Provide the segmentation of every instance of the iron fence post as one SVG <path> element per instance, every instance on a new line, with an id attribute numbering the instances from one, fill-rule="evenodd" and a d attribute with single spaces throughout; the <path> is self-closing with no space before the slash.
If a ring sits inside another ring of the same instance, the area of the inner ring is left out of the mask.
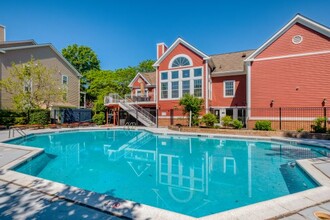
<path id="1" fill-rule="evenodd" d="M 324 119 L 325 119 L 324 122 L 324 128 L 326 132 L 327 130 L 327 111 L 326 107 L 323 107 Z"/>

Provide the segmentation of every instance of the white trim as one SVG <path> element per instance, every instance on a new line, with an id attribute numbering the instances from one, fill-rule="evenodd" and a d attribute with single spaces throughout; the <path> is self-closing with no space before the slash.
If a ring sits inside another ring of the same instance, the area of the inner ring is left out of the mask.
<path id="1" fill-rule="evenodd" d="M 189 94 L 194 94 L 194 80 L 198 80 L 198 79 L 202 80 L 201 87 L 202 85 L 202 92 L 201 97 L 197 97 L 200 98 L 204 98 L 204 84 L 203 86 L 204 78 L 203 80 L 204 72 L 204 66 L 197 66 L 199 67 L 194 67 L 184 68 L 178 69 L 166 70 L 159 72 L 160 77 L 159 82 L 160 87 L 159 89 L 160 95 L 159 100 L 164 101 L 178 100 L 183 96 L 182 93 L 182 82 L 184 81 L 188 81 L 190 82 L 189 87 Z M 179 97 L 177 98 L 172 98 L 172 82 L 177 82 L 175 81 L 179 82 Z M 161 95 L 161 83 L 168 83 L 168 98 L 162 98 Z M 187 78 L 183 78 L 181 73 L 185 70 L 189 70 L 191 75 Z M 197 69 L 201 69 L 202 73 L 202 75 L 197 77 L 194 76 L 194 70 Z M 172 75 L 171 72 L 175 72 L 173 71 L 178 71 L 179 73 L 179 77 L 175 79 L 172 79 Z M 161 74 L 165 72 L 169 75 L 168 76 L 166 80 L 162 80 L 161 78 Z"/>
<path id="2" fill-rule="evenodd" d="M 293 19 L 288 22 L 285 26 L 276 33 L 267 41 L 253 53 L 246 59 L 246 61 L 250 61 L 254 59 L 256 57 L 264 50 L 269 46 L 281 36 L 294 25 L 297 23 L 299 23 L 311 29 L 324 35 L 328 37 L 330 37 L 330 29 L 307 18 L 298 14 L 293 18 Z"/>
<path id="3" fill-rule="evenodd" d="M 318 117 L 281 117 L 281 121 L 286 121 L 284 120 L 291 121 L 308 121 L 312 122 Z M 247 120 L 267 120 L 276 121 L 280 121 L 280 120 L 278 116 L 273 116 L 275 117 L 251 117 Z M 327 120 L 330 121 L 330 119 Z"/>
<path id="4" fill-rule="evenodd" d="M 68 86 L 69 82 L 69 77 L 66 75 L 62 74 L 62 85 L 64 85 Z M 63 82 L 63 78 L 66 77 L 67 79 L 67 81 L 65 85 Z"/>
<path id="5" fill-rule="evenodd" d="M 235 80 L 224 80 L 223 83 L 223 97 L 226 98 L 234 98 L 235 96 Z M 226 83 L 229 82 L 233 82 L 233 95 L 226 95 Z"/>
<path id="6" fill-rule="evenodd" d="M 292 43 L 296 45 L 299 44 L 303 42 L 303 36 L 301 35 L 296 35 L 292 37 Z M 299 42 L 295 42 L 295 38 L 296 38 L 299 37 L 300 39 L 300 41 Z"/>
<path id="7" fill-rule="evenodd" d="M 180 38 L 178 38 L 166 51 L 153 65 L 155 67 L 159 66 L 162 61 L 172 52 L 175 47 L 181 43 L 182 44 L 200 56 L 204 59 L 210 59 L 210 57 L 205 54 L 187 42 Z"/>
<path id="8" fill-rule="evenodd" d="M 289 55 L 277 56 L 262 58 L 253 59 L 245 60 L 245 62 L 254 61 L 263 61 L 268 60 L 283 59 L 288 58 L 301 57 L 306 56 L 319 55 L 326 54 L 330 53 L 330 50 L 326 50 L 324 51 L 310 52 L 306 53 L 294 54 Z"/>
<path id="9" fill-rule="evenodd" d="M 135 95 L 138 96 L 137 92 L 138 92 L 139 90 L 142 95 L 141 90 L 142 89 L 135 89 Z M 145 95 L 148 96 L 149 94 L 149 90 L 148 89 L 144 89 L 145 91 Z"/>
<path id="10" fill-rule="evenodd" d="M 72 65 L 72 64 L 67 61 L 63 56 L 62 54 L 58 52 L 56 48 L 51 44 L 40 44 L 38 45 L 32 45 L 16 47 L 8 48 L 2 48 L 3 51 L 9 51 L 14 50 L 27 49 L 34 48 L 45 47 L 49 47 L 64 61 L 76 74 L 80 79 L 82 76 Z"/>
<path id="11" fill-rule="evenodd" d="M 214 77 L 222 77 L 231 76 L 244 75 L 247 73 L 243 70 L 235 70 L 231 71 L 227 71 L 219 72 L 214 72 L 211 74 L 213 78 Z"/>
<path id="12" fill-rule="evenodd" d="M 170 62 L 169 61 L 168 69 L 175 69 L 189 67 L 193 66 L 193 62 L 191 58 L 192 57 L 187 56 L 189 55 L 183 54 L 179 54 L 177 55 L 176 55 L 172 58 Z M 178 58 L 180 57 L 183 57 L 187 59 L 188 59 L 188 60 L 190 64 L 185 66 L 172 67 L 173 62 Z"/>
<path id="13" fill-rule="evenodd" d="M 246 104 L 248 109 L 251 109 L 251 62 L 246 62 L 247 75 L 246 76 Z M 251 114 L 252 113 L 248 110 L 247 118 L 250 118 Z"/>
<path id="14" fill-rule="evenodd" d="M 150 86 L 151 84 L 139 71 L 133 79 L 128 86 L 129 87 L 133 87 L 133 85 L 136 79 L 138 79 L 139 76 L 145 81 L 148 83 L 146 84 Z"/>
<path id="15" fill-rule="evenodd" d="M 244 106 L 211 106 L 209 107 L 215 110 L 224 109 L 245 109 L 248 107 Z"/>
<path id="16" fill-rule="evenodd" d="M 210 112 L 209 111 L 209 81 L 208 66 L 208 62 L 206 59 L 205 64 L 205 72 L 204 74 L 204 70 L 202 74 L 204 81 L 206 90 L 205 91 L 205 103 L 206 113 Z M 202 82 L 203 84 L 203 81 Z"/>

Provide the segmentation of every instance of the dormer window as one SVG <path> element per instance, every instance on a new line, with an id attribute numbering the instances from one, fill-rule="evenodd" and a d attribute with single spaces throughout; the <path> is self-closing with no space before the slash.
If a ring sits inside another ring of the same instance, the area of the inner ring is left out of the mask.
<path id="1" fill-rule="evenodd" d="M 190 57 L 184 54 L 179 54 L 181 55 L 178 55 L 174 57 L 173 58 L 170 63 L 169 68 L 177 68 L 181 67 L 192 66 L 192 61 Z"/>

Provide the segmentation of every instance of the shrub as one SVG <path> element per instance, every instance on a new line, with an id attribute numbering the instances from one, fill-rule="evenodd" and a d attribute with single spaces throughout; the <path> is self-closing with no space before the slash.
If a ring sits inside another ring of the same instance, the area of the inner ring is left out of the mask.
<path id="1" fill-rule="evenodd" d="M 325 129 L 324 124 L 327 120 L 327 118 L 325 117 L 319 117 L 314 120 L 314 125 L 312 125 L 312 128 L 315 133 L 325 133 L 326 131 L 326 127 Z"/>
<path id="2" fill-rule="evenodd" d="M 208 113 L 204 115 L 203 116 L 201 121 L 208 127 L 213 127 L 216 122 L 217 124 L 217 118 L 214 114 L 210 113 Z"/>
<path id="3" fill-rule="evenodd" d="M 222 124 L 223 126 L 227 127 L 231 125 L 232 125 L 232 121 L 233 121 L 231 116 L 225 116 L 221 118 Z"/>
<path id="4" fill-rule="evenodd" d="M 29 124 L 38 124 L 45 125 L 50 123 L 50 111 L 48 110 L 35 110 L 31 112 L 29 116 Z"/>
<path id="5" fill-rule="evenodd" d="M 272 130 L 271 125 L 271 121 L 265 120 L 259 120 L 261 121 L 256 121 L 255 126 L 254 130 L 255 129 L 256 130 L 263 130 L 268 131 Z"/>
<path id="6" fill-rule="evenodd" d="M 92 119 L 92 121 L 98 125 L 103 125 L 105 122 L 105 116 L 104 112 L 100 112 L 100 113 L 95 114 Z"/>
<path id="7" fill-rule="evenodd" d="M 297 132 L 303 132 L 305 130 L 303 128 L 299 128 L 298 130 L 297 128 Z"/>
<path id="8" fill-rule="evenodd" d="M 10 126 L 16 124 L 16 118 L 19 117 L 23 117 L 24 115 L 24 113 L 21 113 L 9 110 L 0 110 L 0 125 Z"/>
<path id="9" fill-rule="evenodd" d="M 243 124 L 240 120 L 236 119 L 234 120 L 233 120 L 232 124 L 235 129 L 241 129 L 243 126 Z"/>
<path id="10" fill-rule="evenodd" d="M 14 124 L 21 125 L 27 124 L 27 118 L 25 117 L 15 117 L 15 119 Z"/>

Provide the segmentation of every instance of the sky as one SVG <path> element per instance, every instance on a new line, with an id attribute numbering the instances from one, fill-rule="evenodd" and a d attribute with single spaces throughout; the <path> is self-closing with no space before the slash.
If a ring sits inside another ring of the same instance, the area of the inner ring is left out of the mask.
<path id="1" fill-rule="evenodd" d="M 247 0 L 241 1 L 235 0 L 135 0 L 29 0 L 0 0 L 0 24 L 6 26 L 7 41 L 33 39 L 38 43 L 52 43 L 59 51 L 71 44 L 86 45 L 94 50 L 101 62 L 101 69 L 113 69 L 135 66 L 140 62 L 147 59 L 156 60 L 156 44 L 163 42 L 169 46 L 179 37 L 180 37 L 208 55 L 238 51 L 258 48 L 298 13 L 329 27 L 330 23 L 330 0 Z"/>

